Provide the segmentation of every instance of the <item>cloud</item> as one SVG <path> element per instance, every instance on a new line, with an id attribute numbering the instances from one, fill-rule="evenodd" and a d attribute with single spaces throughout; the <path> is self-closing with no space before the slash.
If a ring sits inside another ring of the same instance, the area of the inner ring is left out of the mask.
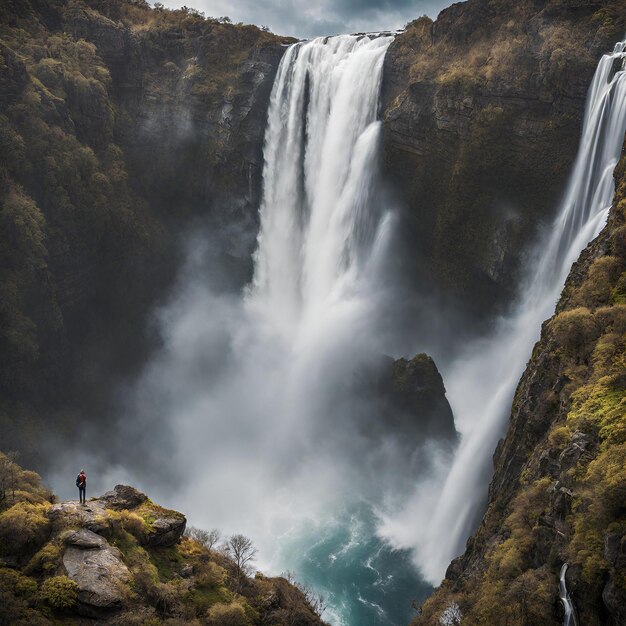
<path id="1" fill-rule="evenodd" d="M 229 0 L 163 0 L 163 4 L 170 8 L 179 8 L 184 5 L 191 6 L 213 17 L 229 16 L 234 22 L 251 23 L 268 26 L 273 32 L 304 38 L 342 33 L 368 31 L 393 30 L 401 28 L 408 22 L 424 14 L 435 17 L 440 10 L 451 4 L 450 0 L 324 0 L 313 2 L 309 0 L 239 0 L 235 5 Z"/>

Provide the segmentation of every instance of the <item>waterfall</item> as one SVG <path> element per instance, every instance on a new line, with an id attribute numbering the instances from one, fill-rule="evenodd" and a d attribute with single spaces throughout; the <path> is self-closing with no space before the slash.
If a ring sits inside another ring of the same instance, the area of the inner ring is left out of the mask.
<path id="1" fill-rule="evenodd" d="M 271 95 L 264 153 L 263 198 L 260 211 L 261 223 L 253 284 L 248 295 L 249 304 L 278 332 L 291 340 L 301 338 L 334 307 L 353 294 L 364 274 L 376 259 L 376 246 L 383 234 L 386 218 L 372 197 L 376 192 L 376 170 L 381 127 L 376 119 L 384 56 L 392 37 L 346 35 L 295 44 L 288 49 L 281 62 Z"/>
<path id="2" fill-rule="evenodd" d="M 242 533 L 252 538 L 259 551 L 258 569 L 274 574 L 292 570 L 299 579 L 325 594 L 330 606 L 324 619 L 338 625 L 409 623 L 411 610 L 405 598 L 429 591 L 412 566 L 409 553 L 390 550 L 376 535 L 376 507 L 383 507 L 388 496 L 401 497 L 414 479 L 420 439 L 402 428 L 373 429 L 381 420 L 376 399 L 356 391 L 360 370 L 380 354 L 388 353 L 388 338 L 394 336 L 392 278 L 386 263 L 395 221 L 378 182 L 381 125 L 378 112 L 384 57 L 392 36 L 371 34 L 320 38 L 290 46 L 281 60 L 270 97 L 264 149 L 263 191 L 253 277 L 243 294 L 222 289 L 222 275 L 228 272 L 219 238 L 225 233 L 200 228 L 189 244 L 188 260 L 171 303 L 159 314 L 164 346 L 138 385 L 132 421 L 146 430 L 156 423 L 170 425 L 167 452 L 168 467 L 185 469 L 172 506 L 187 512 L 192 525 Z"/>
<path id="3" fill-rule="evenodd" d="M 559 584 L 559 596 L 564 609 L 564 613 L 563 626 L 577 626 L 578 622 L 577 621 L 573 603 L 567 588 L 566 575 L 568 567 L 568 563 L 564 563 L 560 571 Z"/>
<path id="4" fill-rule="evenodd" d="M 571 266 L 582 250 L 599 232 L 605 223 L 614 195 L 613 171 L 619 159 L 626 129 L 626 74 L 623 70 L 625 43 L 617 43 L 613 53 L 603 56 L 598 65 L 588 94 L 580 147 L 559 211 L 550 231 L 536 248 L 516 305 L 512 314 L 499 320 L 491 337 L 471 343 L 458 359 L 444 370 L 444 378 L 462 440 L 445 478 L 434 510 L 427 506 L 412 523 L 420 528 L 411 539 L 421 571 L 434 585 L 440 581 L 449 562 L 463 551 L 465 541 L 474 529 L 486 503 L 487 487 L 491 475 L 492 455 L 498 441 L 504 434 L 515 390 L 544 320 L 550 317 Z M 393 520 L 386 525 L 393 536 Z M 414 497 L 423 497 L 423 487 Z M 410 545 L 404 537 L 403 545 Z"/>

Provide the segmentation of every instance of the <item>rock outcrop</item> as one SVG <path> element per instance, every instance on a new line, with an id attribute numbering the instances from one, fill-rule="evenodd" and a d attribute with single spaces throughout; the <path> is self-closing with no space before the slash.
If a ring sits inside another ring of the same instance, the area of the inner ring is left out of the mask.
<path id="1" fill-rule="evenodd" d="M 112 546 L 102 537 L 85 528 L 65 536 L 66 547 L 63 553 L 62 562 L 69 578 L 78 585 L 78 603 L 76 608 L 78 613 L 94 617 L 101 617 L 102 615 L 121 608 L 128 595 L 127 585 L 130 579 L 130 573 L 122 558 L 121 552 Z"/>
<path id="2" fill-rule="evenodd" d="M 54 497 L 43 488 L 37 475 L 23 470 L 0 453 L 0 471 L 11 472 L 15 492 L 0 502 L 0 624 L 94 623 L 116 625 L 149 624 L 234 624 L 245 626 L 268 624 L 314 626 L 322 623 L 303 587 L 298 587 L 281 578 L 270 578 L 259 573 L 252 579 L 221 551 L 210 550 L 196 540 L 184 535 L 186 520 L 183 514 L 157 506 L 144 494 L 129 486 L 119 485 L 99 498 L 91 498 L 84 506 L 72 501 L 53 504 Z M 0 485 L 4 485 L 5 474 L 0 474 Z"/>
<path id="3" fill-rule="evenodd" d="M 432 358 L 425 354 L 419 354 L 409 360 L 402 358 L 395 360 L 390 357 L 383 357 L 359 371 L 356 382 L 358 397 L 366 399 L 375 407 L 373 419 L 366 423 L 366 431 L 372 436 L 386 437 L 391 433 L 397 433 L 406 444 L 413 447 L 427 441 L 454 444 L 457 438 L 452 411 L 447 399 L 443 380 Z"/>

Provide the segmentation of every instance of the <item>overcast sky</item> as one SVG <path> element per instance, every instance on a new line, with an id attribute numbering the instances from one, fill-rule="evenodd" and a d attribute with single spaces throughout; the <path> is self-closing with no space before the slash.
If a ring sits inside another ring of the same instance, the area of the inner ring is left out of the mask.
<path id="1" fill-rule="evenodd" d="M 184 5 L 195 8 L 212 17 L 228 16 L 234 21 L 268 26 L 275 33 L 303 38 L 321 35 L 366 31 L 374 31 L 401 28 L 409 21 L 425 14 L 434 18 L 441 9 L 451 4 L 451 0 L 162 0 L 164 5 L 171 8 L 178 8 Z"/>

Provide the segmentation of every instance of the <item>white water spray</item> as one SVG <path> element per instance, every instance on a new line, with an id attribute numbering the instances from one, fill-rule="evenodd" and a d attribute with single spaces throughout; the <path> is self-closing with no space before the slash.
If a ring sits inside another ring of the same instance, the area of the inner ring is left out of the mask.
<path id="1" fill-rule="evenodd" d="M 626 129 L 626 72 L 620 71 L 626 43 L 619 43 L 612 54 L 605 55 L 599 62 L 589 91 L 580 147 L 560 210 L 549 234 L 536 249 L 532 265 L 523 284 L 514 314 L 499 321 L 495 330 L 489 338 L 472 343 L 450 367 L 444 369 L 444 378 L 462 441 L 440 491 L 434 510 L 424 502 L 424 485 L 419 485 L 414 497 L 402 513 L 386 520 L 382 532 L 397 545 L 415 548 L 417 562 L 424 576 L 435 585 L 439 583 L 449 562 L 463 551 L 464 542 L 474 529 L 486 501 L 487 484 L 491 475 L 492 454 L 505 429 L 515 389 L 539 334 L 541 323 L 551 315 L 570 268 L 582 250 L 599 232 L 606 221 L 614 194 L 613 171 L 619 159 Z M 430 490 L 438 488 L 431 483 Z"/>

